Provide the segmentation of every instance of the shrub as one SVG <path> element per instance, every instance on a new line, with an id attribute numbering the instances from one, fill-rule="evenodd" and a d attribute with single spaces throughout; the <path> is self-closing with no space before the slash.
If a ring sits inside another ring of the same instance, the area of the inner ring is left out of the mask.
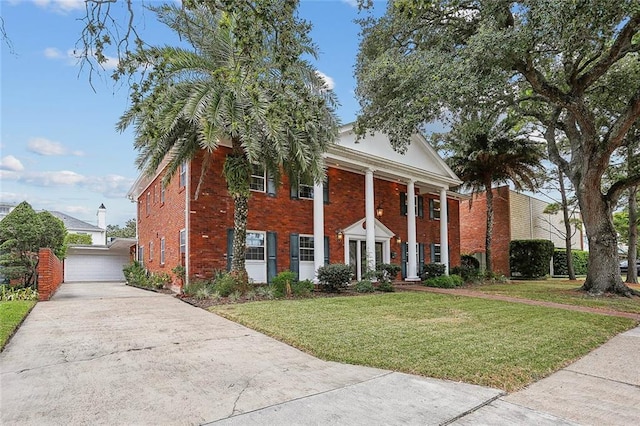
<path id="1" fill-rule="evenodd" d="M 163 272 L 159 272 L 151 275 L 148 281 L 149 287 L 153 288 L 158 289 L 164 288 L 166 284 L 170 284 L 172 281 L 171 276 L 167 273 Z"/>
<path id="2" fill-rule="evenodd" d="M 295 273 L 290 271 L 282 271 L 273 278 L 271 284 L 274 292 L 274 296 L 279 298 L 282 297 L 289 297 L 293 295 L 293 288 L 294 284 L 297 280 Z"/>
<path id="3" fill-rule="evenodd" d="M 549 273 L 549 264 L 554 250 L 554 246 L 552 242 L 548 240 L 515 240 L 510 242 L 510 268 L 511 276 L 520 278 L 533 279 L 544 277 Z"/>
<path id="4" fill-rule="evenodd" d="M 338 292 L 341 288 L 346 286 L 350 282 L 352 275 L 351 266 L 344 264 L 331 264 L 320 267 L 317 272 L 319 281 L 323 287 L 324 290 L 330 292 Z"/>
<path id="5" fill-rule="evenodd" d="M 25 301 L 38 300 L 38 292 L 30 287 L 16 288 L 18 287 L 11 287 L 7 285 L 0 285 L 0 301 Z"/>
<path id="6" fill-rule="evenodd" d="M 266 286 L 260 286 L 255 289 L 256 296 L 264 298 L 269 300 L 274 298 L 274 289 L 270 287 Z"/>
<path id="7" fill-rule="evenodd" d="M 229 301 L 233 303 L 238 301 L 241 299 L 242 293 L 238 290 L 236 290 L 231 293 L 228 296 Z"/>
<path id="8" fill-rule="evenodd" d="M 198 295 L 203 295 L 205 292 L 204 288 L 210 294 L 212 291 L 212 283 L 206 280 L 202 280 L 192 279 L 187 285 L 183 286 L 182 290 L 185 295 L 198 298 L 197 294 Z"/>
<path id="9" fill-rule="evenodd" d="M 244 284 L 241 279 L 239 279 L 228 273 L 221 276 L 215 280 L 213 288 L 223 297 L 229 297 L 232 293 L 239 292 L 241 295 Z"/>
<path id="10" fill-rule="evenodd" d="M 298 281 L 293 284 L 292 288 L 294 296 L 307 296 L 311 294 L 315 287 L 312 281 L 307 279 L 307 280 Z"/>
<path id="11" fill-rule="evenodd" d="M 393 264 L 389 264 L 381 263 L 376 266 L 377 273 L 376 274 L 377 278 L 381 281 L 393 281 L 397 276 L 401 269 L 400 265 Z"/>
<path id="12" fill-rule="evenodd" d="M 432 263 L 428 264 L 424 264 L 421 269 L 419 275 L 423 281 L 432 278 L 443 276 L 445 272 L 445 265 L 438 263 Z"/>
<path id="13" fill-rule="evenodd" d="M 587 273 L 588 263 L 588 252 L 580 250 L 571 250 L 572 255 L 575 275 L 584 275 Z M 554 275 L 568 275 L 567 257 L 565 250 L 555 250 L 553 256 L 553 265 Z"/>
<path id="14" fill-rule="evenodd" d="M 145 287 L 148 285 L 148 274 L 145 268 L 137 261 L 133 261 L 123 267 L 123 271 L 126 282 L 131 285 Z"/>
<path id="15" fill-rule="evenodd" d="M 361 280 L 356 283 L 355 287 L 355 291 L 359 293 L 371 293 L 375 291 L 375 289 L 371 281 L 369 280 Z"/>
<path id="16" fill-rule="evenodd" d="M 423 281 L 423 285 L 430 287 L 445 288 L 453 288 L 458 287 L 464 284 L 463 278 L 458 275 L 453 274 L 448 276 L 444 275 L 427 279 L 428 280 Z"/>
<path id="17" fill-rule="evenodd" d="M 465 254 L 461 256 L 461 267 L 467 267 L 472 268 L 478 270 L 480 269 L 480 263 L 478 259 L 473 256 L 468 254 Z"/>
<path id="18" fill-rule="evenodd" d="M 395 289 L 392 284 L 391 281 L 380 281 L 377 288 L 379 291 L 386 292 L 393 292 L 396 290 Z"/>

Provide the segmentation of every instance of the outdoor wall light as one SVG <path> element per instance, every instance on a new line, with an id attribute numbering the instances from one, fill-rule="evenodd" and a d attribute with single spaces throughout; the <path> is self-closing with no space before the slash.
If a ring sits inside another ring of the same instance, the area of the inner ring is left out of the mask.
<path id="1" fill-rule="evenodd" d="M 337 230 L 336 235 L 337 233 L 337 238 L 339 241 L 343 240 L 344 234 L 342 229 L 338 229 L 340 230 Z"/>
<path id="2" fill-rule="evenodd" d="M 376 216 L 378 219 L 382 217 L 384 213 L 384 211 L 381 204 L 380 203 L 376 209 Z"/>
<path id="3" fill-rule="evenodd" d="M 400 237 L 396 235 L 395 238 L 397 244 L 401 244 L 402 241 Z"/>

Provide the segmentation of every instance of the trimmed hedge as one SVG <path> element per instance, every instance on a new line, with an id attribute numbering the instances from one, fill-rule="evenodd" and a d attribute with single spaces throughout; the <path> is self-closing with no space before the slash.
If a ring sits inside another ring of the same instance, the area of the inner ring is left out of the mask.
<path id="1" fill-rule="evenodd" d="M 445 275 L 431 278 L 424 280 L 422 284 L 427 287 L 446 288 L 454 288 L 464 285 L 464 280 L 458 275 L 453 274 L 448 276 Z"/>
<path id="2" fill-rule="evenodd" d="M 588 259 L 589 252 L 581 250 L 572 250 L 572 255 L 575 275 L 587 275 Z M 567 259 L 565 249 L 554 250 L 553 259 L 553 265 L 554 275 L 568 275 Z"/>
<path id="3" fill-rule="evenodd" d="M 550 273 L 549 268 L 554 249 L 554 245 L 550 240 L 515 240 L 510 242 L 510 272 L 512 277 L 527 279 L 536 279 L 544 277 Z"/>

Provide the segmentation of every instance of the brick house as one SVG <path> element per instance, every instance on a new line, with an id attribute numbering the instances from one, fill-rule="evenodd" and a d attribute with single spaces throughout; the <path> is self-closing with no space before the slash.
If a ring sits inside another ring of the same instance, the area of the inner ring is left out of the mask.
<path id="1" fill-rule="evenodd" d="M 402 265 L 402 277 L 408 280 L 418 280 L 419 264 L 433 262 L 458 265 L 460 257 L 459 202 L 462 197 L 449 189 L 459 185 L 460 181 L 422 136 L 414 135 L 405 155 L 393 151 L 386 136 L 378 134 L 357 141 L 351 125 L 340 128 L 339 141 L 324 155 L 328 179 L 321 185 L 291 185 L 286 176 L 278 189 L 261 167 L 255 166 L 252 176 L 247 233 L 246 271 L 255 283 L 268 282 L 278 273 L 285 270 L 296 271 L 301 279 L 314 279 L 316 269 L 327 263 L 351 264 L 356 280 L 375 262 L 393 263 Z M 215 150 L 206 178 L 196 199 L 195 190 L 199 182 L 202 159 L 200 154 L 184 165 L 164 189 L 161 183 L 165 170 L 152 177 L 140 175 L 129 192 L 129 197 L 137 202 L 138 259 L 152 272 L 170 272 L 176 265 L 184 265 L 188 278 L 209 278 L 215 271 L 230 269 L 233 234 L 233 201 L 228 194 L 221 170 L 230 148 L 223 143 Z"/>
<path id="2" fill-rule="evenodd" d="M 512 240 L 533 239 L 544 239 L 552 241 L 556 248 L 565 248 L 565 240 L 554 228 L 564 230 L 563 218 L 561 212 L 555 215 L 544 213 L 545 208 L 551 203 L 511 190 L 507 185 L 492 189 L 494 208 L 494 229 L 492 241 L 492 259 L 494 272 L 510 275 L 509 256 L 509 244 Z M 485 262 L 486 210 L 486 193 L 481 193 L 476 197 L 460 202 L 460 230 L 461 236 L 460 243 L 461 253 L 474 255 L 484 266 Z M 582 228 L 578 230 L 572 239 L 572 248 L 584 250 Z"/>

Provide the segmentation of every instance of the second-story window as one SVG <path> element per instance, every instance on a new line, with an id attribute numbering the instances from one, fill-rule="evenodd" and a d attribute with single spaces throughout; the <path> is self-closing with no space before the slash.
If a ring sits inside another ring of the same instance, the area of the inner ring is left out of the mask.
<path id="1" fill-rule="evenodd" d="M 250 189 L 254 191 L 265 192 L 265 188 L 266 178 L 265 168 L 261 165 L 257 164 L 252 164 L 250 183 Z"/>
<path id="2" fill-rule="evenodd" d="M 184 162 L 180 165 L 179 172 L 179 186 L 182 187 L 186 186 L 186 172 L 187 166 L 186 162 Z"/>

